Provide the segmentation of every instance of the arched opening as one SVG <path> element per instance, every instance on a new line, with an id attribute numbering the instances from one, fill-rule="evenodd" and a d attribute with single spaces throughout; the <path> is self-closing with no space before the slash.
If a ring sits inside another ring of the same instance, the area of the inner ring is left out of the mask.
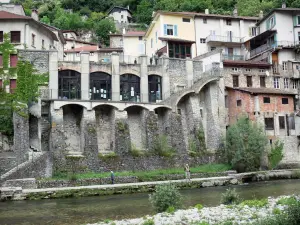
<path id="1" fill-rule="evenodd" d="M 58 93 L 59 91 L 59 99 L 65 99 L 63 100 L 72 99 L 80 99 L 81 97 L 81 75 L 79 72 L 72 70 L 62 70 L 64 71 L 59 71 L 58 75 L 59 81 L 58 80 L 59 84 L 58 83 L 59 88 Z"/>
<path id="2" fill-rule="evenodd" d="M 109 74 L 102 72 L 94 72 L 90 74 L 90 99 L 95 100 L 110 100 L 111 98 L 111 77 Z"/>
<path id="3" fill-rule="evenodd" d="M 162 100 L 162 78 L 160 76 L 156 75 L 149 75 L 148 78 L 148 84 L 149 98 L 149 102 L 158 102 Z"/>
<path id="4" fill-rule="evenodd" d="M 140 79 L 138 76 L 131 74 L 125 74 L 120 76 L 120 99 L 121 101 L 140 102 Z"/>

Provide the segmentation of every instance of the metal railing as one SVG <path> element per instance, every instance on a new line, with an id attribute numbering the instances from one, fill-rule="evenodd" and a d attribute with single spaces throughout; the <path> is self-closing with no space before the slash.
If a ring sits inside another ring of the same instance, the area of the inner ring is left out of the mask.
<path id="1" fill-rule="evenodd" d="M 239 37 L 226 36 L 214 35 L 210 35 L 206 38 L 206 42 L 210 42 L 212 41 L 217 42 L 234 43 L 242 43 L 242 39 Z"/>
<path id="2" fill-rule="evenodd" d="M 223 54 L 222 56 L 223 60 L 234 60 L 232 61 L 240 60 L 244 60 L 244 56 L 243 55 L 239 55 L 227 54 Z"/>

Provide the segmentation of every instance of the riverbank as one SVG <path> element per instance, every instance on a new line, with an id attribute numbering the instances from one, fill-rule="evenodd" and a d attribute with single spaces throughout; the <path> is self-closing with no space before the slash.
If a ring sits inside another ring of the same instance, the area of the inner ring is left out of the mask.
<path id="1" fill-rule="evenodd" d="M 167 183 L 173 183 L 180 189 L 202 188 L 206 187 L 221 186 L 241 184 L 245 182 L 254 181 L 276 180 L 281 179 L 300 179 L 300 170 L 275 170 L 273 171 L 262 171 L 237 174 L 232 174 L 228 176 L 221 177 L 201 178 L 196 178 L 189 181 L 185 179 L 179 180 L 155 181 L 151 182 L 145 182 L 131 183 L 108 185 L 96 185 L 72 187 L 63 187 L 49 188 L 35 189 L 33 188 L 29 189 L 23 188 L 20 186 L 22 182 L 17 180 L 18 185 L 11 185 L 7 187 L 2 187 L 0 190 L 0 200 L 28 200 L 51 199 L 75 197 L 95 196 L 132 193 L 151 192 L 155 189 L 156 185 Z M 24 179 L 27 183 L 28 180 Z"/>
<path id="2" fill-rule="evenodd" d="M 288 205 L 295 201 L 300 201 L 300 196 L 281 196 L 276 198 L 269 197 L 268 199 L 254 200 L 247 200 L 237 205 L 220 205 L 216 207 L 204 207 L 199 204 L 193 208 L 185 210 L 180 210 L 170 213 L 160 213 L 153 216 L 145 216 L 141 218 L 111 221 L 107 220 L 103 222 L 96 223 L 87 225 L 161 225 L 178 224 L 203 225 L 248 224 L 257 224 L 264 219 L 281 214 L 287 209 Z"/>

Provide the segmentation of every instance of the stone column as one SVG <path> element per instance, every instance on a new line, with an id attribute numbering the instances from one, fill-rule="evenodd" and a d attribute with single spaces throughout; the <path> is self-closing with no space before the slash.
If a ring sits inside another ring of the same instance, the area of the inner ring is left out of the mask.
<path id="1" fill-rule="evenodd" d="M 191 87 L 193 84 L 193 60 L 189 59 L 186 59 L 186 67 L 187 81 L 188 87 Z"/>
<path id="2" fill-rule="evenodd" d="M 124 111 L 114 110 L 114 121 L 115 125 L 114 129 L 115 133 L 114 138 L 115 136 L 114 143 L 114 150 L 116 154 L 121 155 L 127 155 L 131 148 L 131 144 L 129 128 L 128 123 L 127 124 L 128 118 L 127 111 Z"/>
<path id="3" fill-rule="evenodd" d="M 90 76 L 89 71 L 90 73 L 89 58 L 89 52 L 82 52 L 80 53 L 81 67 L 81 99 L 84 100 L 89 100 L 89 91 L 90 87 L 89 86 L 90 80 Z"/>
<path id="4" fill-rule="evenodd" d="M 57 51 L 50 51 L 49 54 L 49 93 L 50 91 L 49 95 L 50 99 L 58 99 L 58 55 Z"/>
<path id="5" fill-rule="evenodd" d="M 147 56 L 145 55 L 139 56 L 141 64 L 140 65 L 140 86 L 141 102 L 149 102 L 148 82 L 148 75 L 147 60 Z"/>
<path id="6" fill-rule="evenodd" d="M 162 56 L 162 76 L 163 74 L 162 81 L 162 88 L 163 96 L 163 100 L 165 100 L 170 97 L 170 78 L 168 70 L 169 68 L 169 58 L 165 57 L 167 56 Z"/>
<path id="7" fill-rule="evenodd" d="M 120 101 L 120 78 L 119 61 L 119 54 L 115 52 L 114 51 L 111 55 L 112 69 L 112 91 L 111 89 L 112 95 L 112 101 Z"/>

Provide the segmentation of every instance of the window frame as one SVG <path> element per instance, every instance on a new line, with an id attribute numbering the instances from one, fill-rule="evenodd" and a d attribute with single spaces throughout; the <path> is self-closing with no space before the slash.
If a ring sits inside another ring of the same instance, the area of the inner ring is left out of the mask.
<path id="1" fill-rule="evenodd" d="M 207 18 L 203 18 L 203 24 L 207 24 Z"/>
<path id="2" fill-rule="evenodd" d="M 21 31 L 10 31 L 10 37 L 11 43 L 16 44 L 20 44 L 21 42 Z M 16 41 L 12 39 L 15 39 L 15 37 L 18 37 L 18 40 Z M 14 38 L 13 38 L 13 34 L 14 34 Z M 19 36 L 16 35 L 17 33 L 18 35 Z"/>
<path id="3" fill-rule="evenodd" d="M 282 104 L 284 105 L 288 105 L 289 103 L 289 99 L 287 97 L 283 97 L 282 100 Z"/>
<path id="4" fill-rule="evenodd" d="M 253 86 L 252 77 L 253 76 L 246 76 L 247 87 L 252 87 Z"/>
<path id="5" fill-rule="evenodd" d="M 298 15 L 296 16 L 297 20 L 297 26 L 300 26 L 300 15 Z"/>
<path id="6" fill-rule="evenodd" d="M 283 71 L 287 71 L 287 65 L 288 67 L 287 61 L 283 61 L 282 63 L 282 67 Z"/>
<path id="7" fill-rule="evenodd" d="M 237 107 L 241 107 L 242 105 L 242 101 L 243 100 L 240 99 L 236 100 L 236 105 Z"/>
<path id="8" fill-rule="evenodd" d="M 260 87 L 261 87 L 265 88 L 266 86 L 266 77 L 264 76 L 260 76 Z M 263 82 L 262 83 L 262 81 L 263 81 Z M 263 84 L 263 85 L 262 86 L 262 84 Z"/>
<path id="9" fill-rule="evenodd" d="M 287 89 L 289 88 L 289 79 L 288 78 L 284 78 L 284 88 Z"/>
<path id="10" fill-rule="evenodd" d="M 191 21 L 191 19 L 189 18 L 184 18 L 183 16 L 182 21 L 182 22 L 186 23 L 190 23 Z"/>
<path id="11" fill-rule="evenodd" d="M 280 89 L 280 77 L 274 77 L 273 80 L 273 85 L 275 89 Z"/>
<path id="12" fill-rule="evenodd" d="M 228 26 L 232 26 L 232 20 L 230 19 L 226 19 L 226 25 Z"/>
<path id="13" fill-rule="evenodd" d="M 234 87 L 239 87 L 239 76 L 237 75 L 232 75 L 233 88 Z"/>
<path id="14" fill-rule="evenodd" d="M 0 31 L 0 43 L 4 42 L 4 32 L 2 31 Z"/>
<path id="15" fill-rule="evenodd" d="M 266 96 L 267 97 L 263 97 L 263 103 L 266 104 L 270 104 L 271 102 L 271 98 Z"/>
<path id="16" fill-rule="evenodd" d="M 265 128 L 265 130 L 274 130 L 274 118 L 264 118 Z"/>
<path id="17" fill-rule="evenodd" d="M 285 117 L 284 116 L 280 116 L 278 117 L 279 129 L 281 130 L 285 130 Z"/>
<path id="18" fill-rule="evenodd" d="M 201 44 L 205 44 L 206 42 L 206 38 L 200 38 L 200 42 Z"/>
<path id="19" fill-rule="evenodd" d="M 174 25 L 168 24 L 166 26 L 167 35 L 170 36 L 174 36 Z M 168 34 L 171 33 L 173 34 Z"/>

